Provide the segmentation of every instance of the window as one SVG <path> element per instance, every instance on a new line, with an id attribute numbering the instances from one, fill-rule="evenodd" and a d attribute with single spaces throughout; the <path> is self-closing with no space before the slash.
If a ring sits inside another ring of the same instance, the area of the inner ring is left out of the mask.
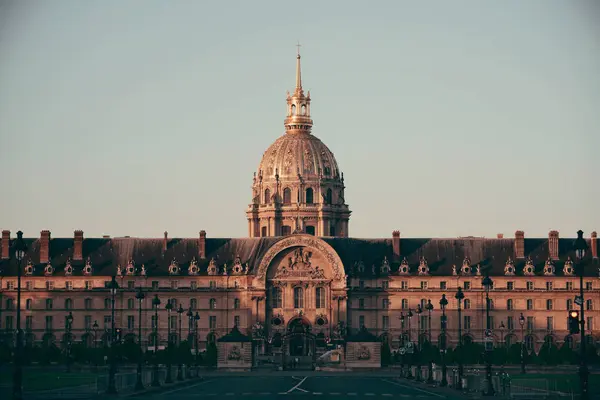
<path id="1" fill-rule="evenodd" d="M 196 281 L 192 281 L 191 283 L 190 281 L 190 289 L 193 290 L 197 290 L 197 286 L 198 286 Z"/>
<path id="2" fill-rule="evenodd" d="M 316 308 L 318 309 L 322 309 L 326 307 L 325 304 L 325 288 L 321 287 L 317 287 L 315 290 Z"/>
<path id="3" fill-rule="evenodd" d="M 191 306 L 192 310 L 196 310 L 198 308 L 197 303 L 197 299 L 195 298 L 191 298 L 190 301 L 190 308 Z"/>
<path id="4" fill-rule="evenodd" d="M 533 310 L 533 300 L 531 299 L 527 299 L 526 302 L 526 306 L 527 310 Z"/>
<path id="5" fill-rule="evenodd" d="M 66 280 L 65 285 L 66 290 L 73 290 L 73 282 L 71 281 L 67 281 Z"/>
<path id="6" fill-rule="evenodd" d="M 401 281 L 401 289 L 405 290 L 408 289 L 408 281 Z"/>
<path id="7" fill-rule="evenodd" d="M 157 281 L 152 281 L 151 285 L 153 290 L 157 290 L 159 287 L 159 282 Z"/>
<path id="8" fill-rule="evenodd" d="M 421 299 L 420 302 L 420 306 L 422 310 L 426 310 L 425 309 L 427 303 L 426 299 Z"/>
<path id="9" fill-rule="evenodd" d="M 512 316 L 508 316 L 507 319 L 507 329 L 509 330 L 513 330 L 514 328 L 514 317 Z"/>
<path id="10" fill-rule="evenodd" d="M 307 188 L 306 191 L 306 203 L 309 204 L 313 204 L 314 200 L 314 193 L 312 188 Z"/>
<path id="11" fill-rule="evenodd" d="M 240 317 L 241 316 L 238 315 L 234 316 L 234 326 L 235 326 L 239 327 L 240 325 Z"/>
<path id="12" fill-rule="evenodd" d="M 26 316 L 25 323 L 25 328 L 27 331 L 31 331 L 33 328 L 33 317 L 31 316 Z"/>
<path id="13" fill-rule="evenodd" d="M 176 290 L 174 289 L 178 289 L 178 281 L 176 280 L 172 280 L 170 283 L 171 289 Z"/>
<path id="14" fill-rule="evenodd" d="M 389 299 L 385 298 L 383 299 L 382 300 L 382 308 L 385 309 L 389 309 Z"/>
<path id="15" fill-rule="evenodd" d="M 464 304 L 463 308 L 466 310 L 471 308 L 471 303 L 470 299 L 464 299 Z"/>
<path id="16" fill-rule="evenodd" d="M 440 289 L 442 290 L 446 290 L 447 288 L 447 282 L 445 281 L 441 281 L 440 284 Z"/>
<path id="17" fill-rule="evenodd" d="M 528 316 L 527 319 L 527 329 L 529 330 L 533 330 L 534 328 L 534 317 L 530 316 Z"/>
<path id="18" fill-rule="evenodd" d="M 552 299 L 548 299 L 547 301 L 546 299 L 546 311 L 547 309 L 549 311 L 553 309 L 553 303 Z"/>
<path id="19" fill-rule="evenodd" d="M 507 284 L 507 290 L 511 291 L 514 290 L 514 282 L 512 281 L 508 281 Z"/>
<path id="20" fill-rule="evenodd" d="M 488 302 L 490 310 L 493 310 L 495 308 L 494 301 L 493 299 L 488 299 Z"/>
<path id="21" fill-rule="evenodd" d="M 27 299 L 26 302 L 26 308 L 27 310 L 31 310 L 32 308 L 32 299 Z"/>
<path id="22" fill-rule="evenodd" d="M 587 317 L 587 323 L 586 321 L 587 330 L 591 332 L 594 328 L 593 323 L 593 317 Z"/>
<path id="23" fill-rule="evenodd" d="M 133 298 L 129 298 L 128 300 L 127 298 L 127 308 L 130 309 L 134 309 L 135 307 L 135 303 Z"/>
<path id="24" fill-rule="evenodd" d="M 6 309 L 8 310 L 12 310 L 14 307 L 13 300 L 12 298 L 8 298 L 6 301 Z"/>
<path id="25" fill-rule="evenodd" d="M 512 299 L 508 299 L 507 302 L 507 310 L 513 310 L 514 308 L 514 304 Z"/>
<path id="26" fill-rule="evenodd" d="M 304 306 L 304 297 L 303 288 L 299 287 L 295 287 L 294 290 L 294 308 L 303 308 Z"/>
<path id="27" fill-rule="evenodd" d="M 282 236 L 292 235 L 291 234 L 291 226 L 284 226 L 286 225 L 282 226 Z"/>
<path id="28" fill-rule="evenodd" d="M 170 319 L 169 323 L 171 331 L 175 331 L 177 328 L 177 323 L 178 317 L 176 316 L 171 316 Z"/>
<path id="29" fill-rule="evenodd" d="M 567 299 L 566 304 L 566 306 L 567 310 L 571 310 L 573 307 L 573 300 L 571 299 Z"/>
<path id="30" fill-rule="evenodd" d="M 177 308 L 177 300 L 174 298 L 172 298 L 168 300 L 168 304 L 169 302 L 173 308 L 173 310 L 176 310 Z"/>
<path id="31" fill-rule="evenodd" d="M 216 298 L 215 300 L 214 298 L 209 300 L 209 309 L 213 310 L 216 309 L 216 303 L 217 305 Z"/>
<path id="32" fill-rule="evenodd" d="M 327 204 L 331 204 L 332 202 L 332 189 L 330 188 L 328 188 L 326 192 L 325 203 Z"/>
<path id="33" fill-rule="evenodd" d="M 32 281 L 26 281 L 26 290 L 30 291 L 34 289 L 34 286 Z"/>
<path id="34" fill-rule="evenodd" d="M 588 290 L 592 290 L 593 286 L 592 287 L 592 282 L 585 282 L 585 289 Z"/>
<path id="35" fill-rule="evenodd" d="M 217 328 L 217 317 L 215 316 L 209 316 L 209 329 L 213 330 Z"/>
<path id="36" fill-rule="evenodd" d="M 586 310 L 593 310 L 593 301 L 592 299 L 588 299 L 587 301 L 586 299 Z"/>
<path id="37" fill-rule="evenodd" d="M 360 289 L 364 289 L 365 284 L 363 280 L 360 280 L 359 283 L 359 287 Z"/>
<path id="38" fill-rule="evenodd" d="M 216 286 L 216 281 L 211 281 L 213 280 L 209 281 L 209 288 L 212 289 L 216 289 L 217 285 Z"/>
<path id="39" fill-rule="evenodd" d="M 84 318 L 84 328 L 85 330 L 89 330 L 92 329 L 92 316 L 90 315 L 85 315 Z"/>
<path id="40" fill-rule="evenodd" d="M 549 317 L 545 318 L 547 319 L 546 329 L 549 330 L 553 330 L 554 328 L 553 321 L 553 317 Z"/>
<path id="41" fill-rule="evenodd" d="M 291 189 L 289 188 L 285 188 L 283 191 L 283 204 L 286 205 L 290 205 L 291 203 Z"/>
<path id="42" fill-rule="evenodd" d="M 84 307 L 87 311 L 88 310 L 92 309 L 92 299 L 90 298 L 86 298 L 84 301 Z"/>
<path id="43" fill-rule="evenodd" d="M 134 316 L 131 315 L 127 317 L 127 326 L 129 330 L 131 330 L 135 328 L 134 320 Z"/>
<path id="44" fill-rule="evenodd" d="M 13 281 L 7 281 L 7 289 L 10 290 L 14 290 L 15 288 L 15 282 Z"/>
<path id="45" fill-rule="evenodd" d="M 271 193 L 269 189 L 265 189 L 264 194 L 264 204 L 270 204 L 271 202 Z"/>
<path id="46" fill-rule="evenodd" d="M 271 304 L 272 308 L 282 308 L 282 289 L 278 287 L 273 287 L 272 289 Z"/>
<path id="47" fill-rule="evenodd" d="M 466 280 L 463 284 L 463 289 L 466 290 L 470 290 L 471 286 L 471 282 L 467 281 Z"/>
<path id="48" fill-rule="evenodd" d="M 359 301 L 359 309 L 364 309 L 365 307 L 365 303 L 364 298 L 360 298 Z"/>
<path id="49" fill-rule="evenodd" d="M 93 281 L 85 281 L 85 289 L 88 290 L 92 290 L 93 288 Z"/>
<path id="50" fill-rule="evenodd" d="M 68 298 L 65 300 L 64 306 L 65 310 L 71 310 L 73 307 L 73 303 L 72 299 Z"/>
<path id="51" fill-rule="evenodd" d="M 54 290 L 54 282 L 52 281 L 47 281 L 46 284 L 46 289 L 49 290 Z"/>
<path id="52" fill-rule="evenodd" d="M 526 285 L 527 290 L 534 290 L 534 285 L 532 281 L 528 281 L 527 280 Z"/>
<path id="53" fill-rule="evenodd" d="M 384 315 L 383 317 L 382 315 L 382 329 L 386 330 L 389 329 L 389 316 Z"/>
<path id="54" fill-rule="evenodd" d="M 528 351 L 532 351 L 533 350 L 534 340 L 532 336 L 531 335 L 527 335 L 525 339 L 525 344 Z"/>
<path id="55" fill-rule="evenodd" d="M 46 310 L 51 310 L 53 307 L 53 300 L 51 299 L 46 299 Z"/>
<path id="56" fill-rule="evenodd" d="M 261 237 L 266 237 L 267 235 L 267 228 L 268 227 L 264 226 L 262 227 L 261 228 Z"/>
<path id="57" fill-rule="evenodd" d="M 389 288 L 389 281 L 382 281 L 382 289 L 387 291 Z"/>
<path id="58" fill-rule="evenodd" d="M 471 328 L 471 316 L 464 316 L 464 324 L 463 328 L 466 330 L 470 330 Z"/>
<path id="59" fill-rule="evenodd" d="M 314 236 L 316 235 L 316 231 L 314 226 L 308 225 L 307 225 L 305 229 L 307 234 Z"/>
<path id="60" fill-rule="evenodd" d="M 110 309 L 111 307 L 111 299 L 109 298 L 105 298 L 104 301 L 104 309 Z"/>
<path id="61" fill-rule="evenodd" d="M 401 309 L 405 310 L 408 309 L 409 305 L 408 304 L 408 299 L 402 299 L 401 304 Z"/>
<path id="62" fill-rule="evenodd" d="M 5 326 L 6 330 L 10 331 L 13 330 L 13 316 L 6 316 L 5 321 Z"/>
<path id="63" fill-rule="evenodd" d="M 152 315 L 151 318 L 151 328 L 155 328 L 156 326 L 156 324 L 157 320 L 155 315 Z M 106 316 L 105 318 L 105 326 L 106 324 Z"/>
<path id="64" fill-rule="evenodd" d="M 573 282 L 566 282 L 566 290 L 573 290 Z"/>
<path id="65" fill-rule="evenodd" d="M 420 318 L 420 325 L 422 333 L 427 331 L 428 323 L 428 316 L 426 315 L 421 315 Z"/>
<path id="66" fill-rule="evenodd" d="M 426 290 L 428 286 L 428 285 L 427 281 L 422 281 L 420 282 L 421 290 Z"/>
<path id="67" fill-rule="evenodd" d="M 364 328 L 365 326 L 365 319 L 364 315 L 360 315 L 359 318 L 359 326 L 360 328 Z"/>
<path id="68" fill-rule="evenodd" d="M 53 328 L 53 317 L 51 316 L 46 316 L 45 319 L 45 329 L 48 330 L 52 330 Z"/>
<path id="69" fill-rule="evenodd" d="M 553 290 L 553 283 L 551 282 L 546 282 L 546 290 L 549 291 Z"/>
<path id="70" fill-rule="evenodd" d="M 486 327 L 489 326 L 491 330 L 495 328 L 495 325 L 494 316 L 489 316 L 487 320 L 487 324 Z"/>

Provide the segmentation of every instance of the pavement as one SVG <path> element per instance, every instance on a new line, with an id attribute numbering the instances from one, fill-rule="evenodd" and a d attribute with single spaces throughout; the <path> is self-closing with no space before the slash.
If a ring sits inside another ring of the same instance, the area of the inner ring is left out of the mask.
<path id="1" fill-rule="evenodd" d="M 370 398 L 430 400 L 448 399 L 457 400 L 466 398 L 459 393 L 451 393 L 449 389 L 441 390 L 426 385 L 390 377 L 343 375 L 309 375 L 299 372 L 295 375 L 267 375 L 257 376 L 248 375 L 208 376 L 204 380 L 181 387 L 176 387 L 155 393 L 145 393 L 137 395 L 128 396 L 129 399 L 144 400 L 174 399 L 179 400 L 204 400 L 232 399 L 259 400 L 298 398 L 310 398 L 361 399 Z"/>

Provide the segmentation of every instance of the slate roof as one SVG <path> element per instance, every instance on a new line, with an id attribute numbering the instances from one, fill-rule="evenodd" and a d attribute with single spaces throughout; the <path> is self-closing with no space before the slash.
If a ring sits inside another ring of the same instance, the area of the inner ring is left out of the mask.
<path id="1" fill-rule="evenodd" d="M 234 326 L 229 333 L 222 337 L 216 340 L 219 342 L 249 342 L 252 340 L 247 336 L 245 335 L 240 332 L 237 326 Z"/>
<path id="2" fill-rule="evenodd" d="M 363 326 L 356 334 L 347 337 L 346 341 L 349 342 L 379 342 L 380 340 L 373 334 L 368 331 L 366 327 Z"/>
<path id="3" fill-rule="evenodd" d="M 509 257 L 513 258 L 517 275 L 521 275 L 528 256 L 536 268 L 536 275 L 541 275 L 549 254 L 547 238 L 525 238 L 525 259 L 514 259 L 515 239 L 469 238 L 432 239 L 416 239 L 410 238 L 400 239 L 401 257 L 394 259 L 391 239 L 323 238 L 338 253 L 348 274 L 360 274 L 352 267 L 360 261 L 365 265 L 364 276 L 372 276 L 372 268 L 374 264 L 376 275 L 381 275 L 380 267 L 385 257 L 389 262 L 392 274 L 396 274 L 404 257 L 408 263 L 412 274 L 416 274 L 421 256 L 426 258 L 431 275 L 452 275 L 452 266 L 456 265 L 459 270 L 465 258 L 469 258 L 472 266 L 479 264 L 483 273 L 488 269 L 491 275 L 504 275 L 504 267 Z M 95 276 L 110 276 L 116 273 L 118 264 L 124 269 L 131 259 L 138 271 L 143 263 L 149 276 L 168 275 L 168 267 L 174 259 L 178 262 L 182 275 L 186 275 L 190 264 L 195 258 L 200 269 L 199 275 L 206 275 L 209 262 L 213 257 L 221 269 L 224 264 L 231 268 L 236 257 L 240 257 L 242 264 L 247 263 L 251 272 L 256 270 L 267 249 L 283 238 L 277 237 L 263 238 L 206 238 L 206 259 L 198 260 L 198 239 L 168 238 L 167 249 L 163 253 L 163 239 L 131 238 L 84 238 L 83 243 L 83 261 L 71 261 L 75 276 L 82 275 L 83 267 L 88 257 L 93 267 Z M 64 267 L 73 254 L 74 238 L 50 238 L 50 261 L 55 270 L 54 276 L 64 275 Z M 40 239 L 25 239 L 28 250 L 25 263 L 30 260 L 34 266 L 34 275 L 43 275 L 45 265 L 40 264 Z M 568 257 L 573 258 L 572 247 L 574 239 L 559 239 L 559 250 L 560 260 L 553 261 L 557 275 L 562 275 L 562 269 Z M 0 274 L 16 276 L 16 262 L 11 246 L 11 260 L 0 260 Z M 598 277 L 598 259 L 592 260 L 588 250 L 586 258 L 586 275 Z"/>

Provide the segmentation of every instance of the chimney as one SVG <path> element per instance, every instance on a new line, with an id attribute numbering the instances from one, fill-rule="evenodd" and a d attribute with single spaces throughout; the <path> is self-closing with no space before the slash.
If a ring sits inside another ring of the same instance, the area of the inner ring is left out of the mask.
<path id="1" fill-rule="evenodd" d="M 50 231 L 48 230 L 43 230 L 42 232 L 41 230 L 40 245 L 40 250 L 39 255 L 40 259 L 40 263 L 44 264 L 49 262 L 49 255 L 50 235 Z"/>
<path id="2" fill-rule="evenodd" d="M 8 230 L 3 230 L 2 233 L 2 241 L 1 258 L 4 259 L 9 259 L 10 255 L 10 231 Z"/>
<path id="3" fill-rule="evenodd" d="M 555 230 L 553 230 L 549 232 L 548 244 L 549 242 L 549 258 L 552 260 L 558 260 L 559 258 L 559 232 Z"/>
<path id="4" fill-rule="evenodd" d="M 597 237 L 597 232 L 595 231 L 591 233 L 591 238 L 590 245 L 591 249 L 590 249 L 592 256 L 594 259 L 598 259 Z"/>
<path id="5" fill-rule="evenodd" d="M 400 257 L 400 231 L 394 229 L 393 234 L 392 242 L 393 244 L 393 259 L 394 261 L 398 261 Z"/>
<path id="6" fill-rule="evenodd" d="M 206 257 L 206 233 L 203 229 L 199 232 L 198 251 L 198 255 L 199 259 L 205 259 Z"/>
<path id="7" fill-rule="evenodd" d="M 83 239 L 83 231 L 81 230 L 75 230 L 74 233 L 74 242 L 73 257 L 73 261 L 82 261 L 83 259 L 83 253 L 82 249 Z"/>
<path id="8" fill-rule="evenodd" d="M 524 231 L 515 231 L 515 259 L 523 259 L 525 258 L 524 245 Z"/>
<path id="9" fill-rule="evenodd" d="M 168 232 L 166 231 L 165 230 L 164 235 L 162 250 L 164 254 L 167 250 L 168 238 Z"/>
<path id="10" fill-rule="evenodd" d="M 503 239 L 504 237 L 503 233 L 498 233 L 497 235 L 497 239 Z"/>

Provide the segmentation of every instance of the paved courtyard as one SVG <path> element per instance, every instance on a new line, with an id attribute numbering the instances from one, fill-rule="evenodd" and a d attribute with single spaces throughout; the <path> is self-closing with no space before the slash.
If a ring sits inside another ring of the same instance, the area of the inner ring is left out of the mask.
<path id="1" fill-rule="evenodd" d="M 304 376 L 299 374 L 295 376 L 228 376 L 210 377 L 203 381 L 189 386 L 166 391 L 152 395 L 147 395 L 135 397 L 140 399 L 150 397 L 154 399 L 173 398 L 180 400 L 203 398 L 212 399 L 228 399 L 237 398 L 250 399 L 301 398 L 351 398 L 355 399 L 372 398 L 397 398 L 427 400 L 450 399 L 461 399 L 458 393 L 456 397 L 438 393 L 423 386 L 413 384 L 409 382 L 386 377 L 330 376 Z"/>

